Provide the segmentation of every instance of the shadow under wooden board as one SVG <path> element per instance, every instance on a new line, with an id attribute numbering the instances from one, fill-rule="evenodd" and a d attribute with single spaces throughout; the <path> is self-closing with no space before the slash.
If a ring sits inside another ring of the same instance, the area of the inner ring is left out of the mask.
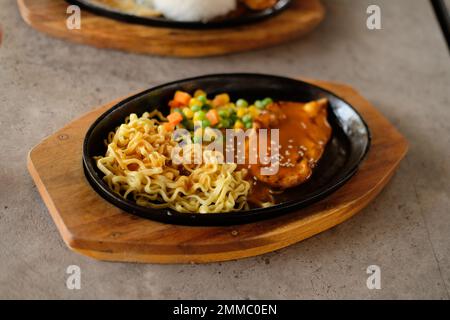
<path id="1" fill-rule="evenodd" d="M 29 153 L 28 168 L 66 244 L 74 251 L 101 260 L 152 263 L 204 263 L 230 260 L 259 255 L 288 246 L 324 231 L 350 218 L 374 199 L 390 179 L 408 149 L 407 141 L 372 105 L 349 86 L 340 84 L 318 81 L 310 81 L 315 84 L 331 91 L 351 103 L 365 119 L 372 132 L 372 144 L 371 149 L 356 175 L 337 191 L 323 200 L 297 212 L 284 215 L 274 219 L 244 225 L 221 227 L 191 227 L 165 224 L 144 219 L 124 212 L 110 204 L 95 192 L 85 178 L 82 166 L 82 145 L 85 134 L 91 124 L 104 112 L 118 101 L 97 108 L 78 119 L 44 140 Z"/>
<path id="2" fill-rule="evenodd" d="M 40 31 L 56 37 L 101 48 L 107 48 L 123 50 L 129 52 L 167 56 L 190 57 L 200 57 L 226 54 L 252 50 L 272 46 L 295 39 L 312 31 L 324 19 L 325 11 L 319 0 L 294 0 L 290 7 L 279 14 L 260 22 L 231 28 L 225 28 L 202 30 L 177 29 L 156 27 L 127 23 L 96 15 L 86 11 L 82 11 L 81 30 L 69 30 L 66 25 L 68 4 L 63 0 L 17 0 L 22 18 L 31 26 Z"/>

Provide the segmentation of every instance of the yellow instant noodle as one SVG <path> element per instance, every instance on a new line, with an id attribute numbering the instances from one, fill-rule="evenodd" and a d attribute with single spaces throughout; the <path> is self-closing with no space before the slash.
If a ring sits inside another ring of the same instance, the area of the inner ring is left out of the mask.
<path id="1" fill-rule="evenodd" d="M 124 198 L 134 199 L 138 205 L 154 208 L 170 208 L 183 213 L 213 213 L 237 211 L 247 207 L 247 197 L 250 190 L 250 183 L 245 180 L 246 170 L 237 170 L 237 165 L 233 163 L 223 163 L 211 161 L 204 161 L 200 164 L 190 164 L 174 165 L 171 159 L 171 153 L 177 143 L 172 140 L 172 131 L 166 131 L 163 125 L 154 117 L 165 120 L 161 113 L 155 111 L 151 113 L 144 113 L 140 118 L 135 114 L 131 114 L 127 120 L 116 131 L 109 134 L 107 141 L 107 151 L 104 157 L 96 157 L 98 167 L 104 174 L 104 180 L 113 191 Z M 217 151 L 203 150 L 203 159 L 211 159 L 218 156 Z M 195 148 L 187 148 L 188 152 L 192 152 Z"/>

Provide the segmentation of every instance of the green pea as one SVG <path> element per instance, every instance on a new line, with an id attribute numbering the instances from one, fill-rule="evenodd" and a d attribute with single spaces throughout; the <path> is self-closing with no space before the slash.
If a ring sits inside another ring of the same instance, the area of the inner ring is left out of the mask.
<path id="1" fill-rule="evenodd" d="M 262 103 L 264 106 L 265 107 L 266 107 L 274 102 L 273 101 L 271 98 L 265 98 L 262 102 Z"/>
<path id="2" fill-rule="evenodd" d="M 235 110 L 233 110 L 230 115 L 229 117 L 232 124 L 234 124 L 238 118 Z"/>
<path id="3" fill-rule="evenodd" d="M 206 119 L 204 120 L 202 120 L 202 128 L 210 127 L 210 121 Z"/>
<path id="4" fill-rule="evenodd" d="M 237 99 L 236 106 L 239 108 L 244 108 L 248 107 L 248 103 L 247 101 L 243 99 L 239 99 L 238 101 Z"/>
<path id="5" fill-rule="evenodd" d="M 233 125 L 232 124 L 230 119 L 221 119 L 221 123 L 220 121 L 222 127 L 225 128 L 229 128 Z"/>
<path id="6" fill-rule="evenodd" d="M 248 114 L 247 114 L 242 117 L 242 121 L 245 123 L 246 122 L 252 122 L 252 116 Z"/>
<path id="7" fill-rule="evenodd" d="M 194 115 L 194 120 L 197 121 L 201 121 L 206 119 L 206 114 L 205 112 L 200 110 L 201 111 L 197 111 Z"/>
<path id="8" fill-rule="evenodd" d="M 201 102 L 202 104 L 206 104 L 207 102 L 207 97 L 205 95 L 201 95 L 197 97 L 197 100 Z"/>
<path id="9" fill-rule="evenodd" d="M 260 100 L 256 100 L 258 101 L 255 101 L 254 105 L 259 109 L 264 109 L 265 107 L 262 101 Z"/>
<path id="10" fill-rule="evenodd" d="M 200 111 L 202 108 L 201 106 L 195 105 L 191 107 L 191 110 L 194 112 Z"/>
<path id="11" fill-rule="evenodd" d="M 229 115 L 230 115 L 228 110 L 226 109 L 220 109 L 218 112 L 220 117 L 225 118 L 229 117 Z"/>

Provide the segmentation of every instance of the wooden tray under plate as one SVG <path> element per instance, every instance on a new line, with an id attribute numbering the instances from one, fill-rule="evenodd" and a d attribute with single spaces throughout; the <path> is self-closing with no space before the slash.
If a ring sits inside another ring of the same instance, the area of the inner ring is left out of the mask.
<path id="1" fill-rule="evenodd" d="M 275 16 L 257 23 L 228 28 L 201 30 L 194 30 L 154 27 L 123 22 L 93 14 L 87 11 L 81 11 L 81 30 L 69 30 L 66 25 L 68 4 L 63 0 L 17 0 L 22 17 L 29 25 L 38 30 L 60 38 L 97 47 L 118 49 L 131 52 L 168 56 L 189 57 L 199 57 L 226 54 L 256 49 L 271 46 L 285 42 L 308 33 L 314 29 L 323 19 L 325 15 L 325 11 L 319 0 L 295 0 L 286 10 Z"/>
<path id="2" fill-rule="evenodd" d="M 82 166 L 82 144 L 87 129 L 100 115 L 117 102 L 116 101 L 93 110 L 44 140 L 29 153 L 28 168 L 66 244 L 74 251 L 100 260 L 157 263 L 203 263 L 236 259 L 258 255 L 282 248 L 312 236 L 330 228 L 346 220 L 363 208 L 379 193 L 389 180 L 407 151 L 408 144 L 404 137 L 366 100 L 350 87 L 345 85 L 318 81 L 312 82 L 331 91 L 351 103 L 360 113 L 369 125 L 372 135 L 372 147 L 356 175 L 340 189 L 323 200 L 297 212 L 284 215 L 278 218 L 245 225 L 222 227 L 190 227 L 165 224 L 143 219 L 124 212 L 110 204 L 95 192 L 85 178 Z"/>

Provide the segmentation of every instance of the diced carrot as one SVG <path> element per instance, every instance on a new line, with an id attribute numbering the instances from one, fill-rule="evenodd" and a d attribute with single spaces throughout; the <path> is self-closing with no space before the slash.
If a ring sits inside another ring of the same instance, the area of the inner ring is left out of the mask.
<path id="1" fill-rule="evenodd" d="M 164 127 L 166 131 L 173 131 L 175 127 L 174 126 L 172 123 L 167 122 L 163 124 L 163 128 Z"/>
<path id="2" fill-rule="evenodd" d="M 185 106 L 189 105 L 189 102 L 192 97 L 191 96 L 191 95 L 185 92 L 181 91 L 178 91 L 175 93 L 174 100 L 183 106 Z"/>
<path id="3" fill-rule="evenodd" d="M 217 110 L 215 109 L 211 109 L 207 112 L 206 116 L 208 120 L 209 120 L 211 125 L 213 126 L 219 123 L 220 119 L 220 117 Z"/>
<path id="4" fill-rule="evenodd" d="M 216 96 L 213 101 L 213 106 L 216 107 L 222 106 L 230 102 L 230 96 L 227 94 L 220 94 Z"/>
<path id="5" fill-rule="evenodd" d="M 178 112 L 174 112 L 167 116 L 168 121 L 173 125 L 177 125 L 178 124 L 183 120 L 183 116 Z"/>
<path id="6" fill-rule="evenodd" d="M 182 104 L 177 101 L 173 100 L 172 99 L 169 103 L 169 106 L 172 111 L 173 109 L 182 107 Z"/>

